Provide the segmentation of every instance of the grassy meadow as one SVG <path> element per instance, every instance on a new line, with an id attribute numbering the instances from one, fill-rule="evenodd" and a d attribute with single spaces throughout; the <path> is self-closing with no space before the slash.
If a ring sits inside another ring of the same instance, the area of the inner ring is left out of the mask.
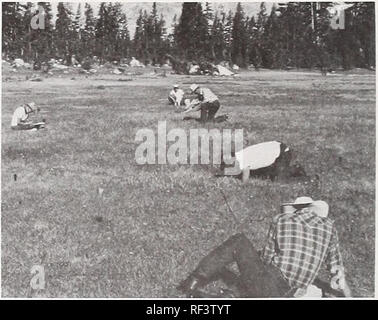
<path id="1" fill-rule="evenodd" d="M 45 77 L 38 83 L 26 79 L 27 72 L 9 73 L 3 68 L 1 133 L 2 139 L 1 173 L 2 183 L 2 296 L 11 297 L 184 297 L 175 287 L 195 267 L 200 258 L 235 232 L 244 231 L 259 250 L 264 245 L 270 221 L 279 211 L 279 203 L 294 200 L 297 196 L 306 195 L 327 201 L 330 206 L 330 216 L 336 223 L 348 280 L 355 297 L 370 297 L 374 295 L 375 218 L 375 73 L 365 71 L 339 72 L 325 77 L 314 71 L 241 71 L 238 77 L 182 76 L 167 73 L 166 77 L 155 76 L 145 68 L 137 75 L 110 75 L 108 71 L 94 75 L 64 74 Z M 239 180 L 227 177 L 217 179 L 213 176 L 216 166 L 202 165 L 138 165 L 135 160 L 135 149 L 141 143 L 134 140 L 137 130 L 143 128 L 157 130 L 158 120 L 167 120 L 167 130 L 174 128 L 201 128 L 201 124 L 195 121 L 182 121 L 183 116 L 166 103 L 171 84 L 178 83 L 187 91 L 192 82 L 211 88 L 221 100 L 220 114 L 228 113 L 231 117 L 227 122 L 206 124 L 204 128 L 244 128 L 245 143 L 251 144 L 272 140 L 284 141 L 295 150 L 297 159 L 311 176 L 319 175 L 317 183 L 292 182 L 288 183 L 251 179 L 243 186 Z M 11 131 L 10 126 L 11 115 L 17 106 L 32 100 L 42 107 L 42 114 L 47 120 L 47 129 L 31 132 Z M 45 290 L 33 290 L 30 285 L 33 265 L 42 265 L 45 270 Z M 231 215 L 220 190 L 224 192 L 240 224 Z M 207 289 L 215 292 L 221 284 L 215 284 Z"/>

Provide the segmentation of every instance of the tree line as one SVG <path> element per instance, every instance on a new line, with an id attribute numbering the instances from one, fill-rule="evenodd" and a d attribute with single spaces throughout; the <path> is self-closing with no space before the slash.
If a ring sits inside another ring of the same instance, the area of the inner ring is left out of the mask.
<path id="1" fill-rule="evenodd" d="M 358 2 L 345 12 L 345 29 L 333 30 L 330 24 L 330 14 L 327 8 L 331 3 L 322 2 L 317 5 L 315 11 L 311 2 L 292 2 L 274 5 L 268 13 L 264 1 L 260 5 L 260 10 L 256 16 L 249 16 L 245 14 L 242 3 L 237 3 L 235 11 L 213 10 L 210 3 L 190 2 L 183 2 L 180 16 L 175 16 L 169 32 L 163 15 L 158 12 L 156 3 L 152 3 L 151 11 L 141 10 L 137 19 L 133 38 L 130 37 L 128 22 L 121 2 L 102 2 L 96 16 L 90 3 L 80 3 L 74 13 L 69 3 L 58 2 L 56 19 L 54 23 L 50 2 L 31 3 L 3 2 L 2 7 L 3 34 L 2 38 L 3 58 L 22 58 L 27 61 L 46 61 L 52 58 L 60 58 L 70 64 L 73 54 L 79 62 L 95 56 L 102 62 L 128 59 L 133 56 L 145 63 L 162 64 L 166 61 L 167 54 L 186 61 L 205 61 L 215 63 L 223 61 L 243 67 L 252 65 L 256 68 L 309 68 L 320 67 L 349 69 L 355 67 L 369 68 L 375 65 L 375 2 Z M 43 8 L 44 29 L 36 29 L 32 27 L 32 19 L 38 12 L 38 8 Z"/>

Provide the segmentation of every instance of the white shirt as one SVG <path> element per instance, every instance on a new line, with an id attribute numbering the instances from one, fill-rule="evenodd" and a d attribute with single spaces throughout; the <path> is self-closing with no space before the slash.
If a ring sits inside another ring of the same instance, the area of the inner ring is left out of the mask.
<path id="1" fill-rule="evenodd" d="M 203 100 L 201 102 L 205 103 L 208 102 L 213 102 L 217 100 L 218 100 L 218 98 L 210 89 L 206 88 L 200 88 L 199 93 L 199 95 L 203 96 Z"/>
<path id="2" fill-rule="evenodd" d="M 241 170 L 248 168 L 251 170 L 255 170 L 267 167 L 273 164 L 280 154 L 280 149 L 281 143 L 276 141 L 271 141 L 269 142 L 265 142 L 258 144 L 250 146 L 235 153 L 236 160 L 238 161 Z"/>
<path id="3" fill-rule="evenodd" d="M 17 126 L 21 121 L 25 121 L 30 116 L 25 112 L 25 108 L 21 106 L 17 108 L 16 109 L 12 117 L 11 124 L 11 126 Z"/>
<path id="4" fill-rule="evenodd" d="M 177 104 L 180 105 L 182 100 L 184 96 L 184 91 L 181 89 L 177 89 L 177 91 L 176 92 L 173 88 L 169 94 L 170 97 L 174 99 Z"/>

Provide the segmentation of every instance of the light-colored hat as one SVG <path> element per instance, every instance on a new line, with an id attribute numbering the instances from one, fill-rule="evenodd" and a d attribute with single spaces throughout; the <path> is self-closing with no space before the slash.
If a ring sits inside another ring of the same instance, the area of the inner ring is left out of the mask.
<path id="1" fill-rule="evenodd" d="M 309 205 L 313 203 L 314 201 L 311 197 L 303 196 L 302 197 L 298 197 L 293 203 L 284 203 L 281 205 L 286 206 L 298 206 Z"/>
<path id="2" fill-rule="evenodd" d="M 29 102 L 31 103 L 27 103 L 26 105 L 30 110 L 30 112 L 34 112 L 39 110 L 39 109 L 34 102 Z"/>
<path id="3" fill-rule="evenodd" d="M 315 214 L 320 217 L 325 218 L 328 216 L 329 208 L 329 204 L 328 206 L 327 202 L 320 200 L 316 200 L 310 205 L 311 211 Z"/>
<path id="4" fill-rule="evenodd" d="M 193 92 L 199 88 L 199 85 L 195 84 L 192 84 L 190 87 L 191 91 Z"/>
<path id="5" fill-rule="evenodd" d="M 174 88 L 179 88 L 179 85 L 178 84 L 174 84 L 173 87 Z"/>

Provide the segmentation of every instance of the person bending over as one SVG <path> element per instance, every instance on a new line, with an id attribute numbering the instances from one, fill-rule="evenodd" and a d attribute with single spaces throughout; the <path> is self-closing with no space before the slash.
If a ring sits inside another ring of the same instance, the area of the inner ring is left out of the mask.
<path id="1" fill-rule="evenodd" d="M 189 87 L 192 93 L 196 94 L 197 99 L 192 100 L 197 102 L 196 103 L 192 103 L 189 108 L 188 108 L 183 112 L 187 113 L 188 112 L 201 111 L 200 122 L 215 121 L 215 115 L 220 107 L 220 103 L 218 98 L 210 89 L 206 88 L 201 88 L 198 84 L 193 84 Z"/>
<path id="2" fill-rule="evenodd" d="M 259 177 L 268 177 L 273 181 L 277 178 L 299 177 L 306 176 L 304 169 L 298 165 L 291 165 L 292 157 L 292 150 L 284 143 L 277 141 L 269 141 L 249 146 L 239 151 L 232 154 L 231 161 L 235 161 L 232 167 L 225 164 L 223 154 L 222 155 L 221 171 L 216 176 L 241 176 L 243 183 L 247 181 L 251 175 Z"/>

